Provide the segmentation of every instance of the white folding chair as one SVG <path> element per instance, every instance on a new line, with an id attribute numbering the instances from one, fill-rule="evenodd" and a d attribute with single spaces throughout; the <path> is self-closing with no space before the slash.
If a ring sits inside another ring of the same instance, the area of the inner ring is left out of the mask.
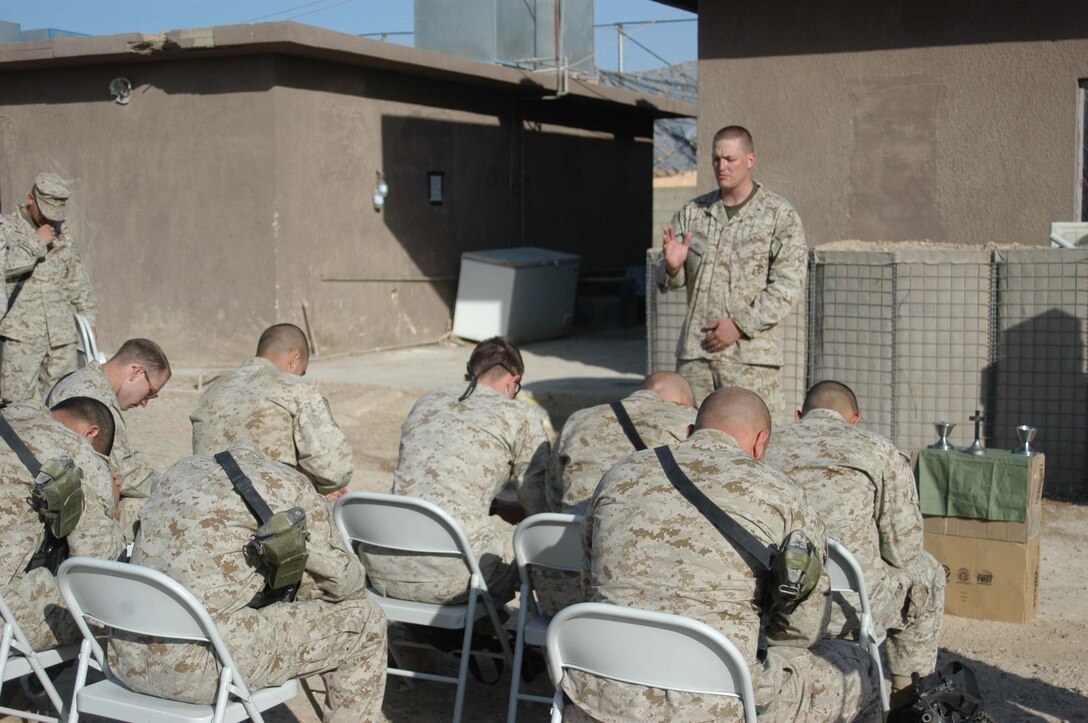
<path id="1" fill-rule="evenodd" d="M 33 674 L 42 686 L 47 697 L 61 719 L 65 717 L 65 709 L 61 698 L 45 669 L 75 658 L 79 651 L 79 645 L 69 645 L 37 652 L 33 650 L 24 633 L 4 599 L 0 595 L 0 615 L 3 621 L 3 631 L 0 640 L 0 680 L 5 682 Z M 9 715 L 46 723 L 56 723 L 58 718 L 29 711 L 0 706 L 0 714 Z"/>
<path id="2" fill-rule="evenodd" d="M 369 551 L 406 552 L 414 555 L 460 558 L 466 566 L 467 601 L 463 603 L 433 604 L 401 600 L 381 595 L 371 589 L 370 593 L 383 610 L 389 621 L 442 628 L 464 630 L 458 676 L 454 677 L 390 667 L 387 673 L 409 678 L 457 684 L 454 714 L 455 723 L 461 720 L 468 670 L 474 621 L 484 613 L 489 615 L 501 645 L 504 660 L 511 661 L 511 652 L 499 618 L 474 554 L 460 525 L 437 505 L 418 498 L 388 494 L 354 492 L 339 498 L 334 505 L 334 521 L 349 549 L 355 549 L 354 543 L 359 543 Z M 483 600 L 483 610 L 477 607 L 477 599 Z"/>
<path id="3" fill-rule="evenodd" d="M 107 360 L 105 354 L 98 349 L 93 329 L 88 319 L 81 313 L 75 311 L 74 316 L 78 334 L 77 347 L 77 354 L 82 357 L 80 366 L 86 366 L 91 360 L 103 365 Z"/>
<path id="4" fill-rule="evenodd" d="M 831 538 L 827 540 L 828 553 L 825 568 L 829 576 L 833 593 L 852 592 L 859 596 L 860 626 L 858 638 L 859 645 L 869 653 L 873 660 L 878 680 L 882 710 L 886 715 L 890 709 L 889 695 L 884 678 L 879 647 L 884 635 L 879 636 L 875 630 L 863 572 L 856 558 L 840 544 Z"/>
<path id="5" fill-rule="evenodd" d="M 582 516 L 567 514 L 543 513 L 528 517 L 517 526 L 513 538 L 513 548 L 521 580 L 508 717 L 508 723 L 515 723 L 518 700 L 549 703 L 553 698 L 520 693 L 520 676 L 525 646 L 544 647 L 545 635 L 551 617 L 543 614 L 535 600 L 531 578 L 532 568 L 545 568 L 562 571 L 579 572 L 582 561 L 581 530 Z"/>
<path id="6" fill-rule="evenodd" d="M 293 698 L 300 690 L 295 678 L 280 686 L 250 691 L 205 607 L 189 590 L 163 573 L 131 564 L 75 556 L 63 562 L 58 572 L 58 583 L 62 594 L 83 636 L 75 685 L 68 720 L 72 723 L 83 713 L 127 721 L 153 721 L 165 723 L 184 723 L 200 721 L 233 722 L 248 719 L 261 723 L 260 712 Z M 210 644 L 221 670 L 214 704 L 191 704 L 132 691 L 113 675 L 104 652 L 87 622 L 88 618 L 111 629 L 167 639 Z M 101 671 L 107 679 L 89 685 L 85 685 L 89 665 Z"/>
<path id="7" fill-rule="evenodd" d="M 755 700 L 750 672 L 744 656 L 722 633 L 701 622 L 681 616 L 598 603 L 581 603 L 564 609 L 553 618 L 546 633 L 549 675 L 556 688 L 551 719 L 553 723 L 561 722 L 564 697 L 561 685 L 565 669 L 571 668 L 619 682 L 690 693 L 736 697 L 741 701 L 746 723 L 757 723 Z"/>

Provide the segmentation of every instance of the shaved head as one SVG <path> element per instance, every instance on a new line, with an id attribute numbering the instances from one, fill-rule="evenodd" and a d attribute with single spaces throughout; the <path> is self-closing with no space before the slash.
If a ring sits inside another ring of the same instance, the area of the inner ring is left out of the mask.
<path id="1" fill-rule="evenodd" d="M 712 141 L 712 145 L 722 140 L 736 140 L 740 141 L 746 152 L 750 153 L 754 152 L 754 143 L 750 132 L 744 127 L 737 125 L 731 125 L 719 129 L 715 134 Z"/>
<path id="2" fill-rule="evenodd" d="M 51 412 L 54 419 L 70 430 L 89 439 L 95 451 L 105 456 L 111 455 L 115 433 L 115 424 L 112 412 L 106 405 L 93 398 L 78 396 L 66 399 L 53 406 Z"/>
<path id="3" fill-rule="evenodd" d="M 760 396 L 752 391 L 736 387 L 725 387 L 714 392 L 706 397 L 699 409 L 695 425 L 696 429 L 714 429 L 727 433 L 739 442 L 742 448 L 757 459 L 762 458 L 771 428 L 771 418 L 768 408 Z"/>
<path id="4" fill-rule="evenodd" d="M 260 337 L 256 353 L 259 356 L 270 359 L 274 356 L 284 355 L 293 351 L 301 351 L 308 357 L 309 349 L 306 337 L 300 328 L 293 324 L 281 323 L 267 328 Z"/>
<path id="5" fill-rule="evenodd" d="M 663 372 L 656 372 L 648 376 L 641 388 L 656 393 L 662 400 L 688 406 L 693 406 L 694 402 L 693 394 L 689 382 L 677 372 Z"/>
<path id="6" fill-rule="evenodd" d="M 847 385 L 831 380 L 826 380 L 817 383 L 810 388 L 803 403 L 801 414 L 803 416 L 813 409 L 826 409 L 835 411 L 848 421 L 860 413 L 855 394 Z"/>

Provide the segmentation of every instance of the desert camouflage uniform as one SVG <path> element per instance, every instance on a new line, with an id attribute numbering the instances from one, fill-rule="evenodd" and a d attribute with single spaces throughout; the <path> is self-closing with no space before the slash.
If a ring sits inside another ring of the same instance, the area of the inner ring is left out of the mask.
<path id="1" fill-rule="evenodd" d="M 767 622 L 768 651 L 765 663 L 757 661 L 761 602 L 766 579 L 756 576 L 747 560 L 669 483 L 652 449 L 628 457 L 608 472 L 593 497 L 583 528 L 585 553 L 584 585 L 590 600 L 687 616 L 717 628 L 735 644 L 748 661 L 762 721 L 851 721 L 879 706 L 870 658 L 854 642 L 822 639 L 827 619 L 829 583 L 825 574 L 813 594 L 788 614 L 780 613 Z M 697 430 L 688 441 L 670 447 L 679 465 L 708 497 L 764 543 L 778 546 L 792 529 L 804 530 L 822 553 L 826 548 L 823 526 L 806 505 L 803 492 L 774 469 L 746 454 L 732 437 L 715 429 Z M 738 720 L 742 714 L 737 699 L 668 692 L 615 682 L 571 670 L 564 678 L 564 690 L 582 712 L 602 721 L 678 720 Z"/>
<path id="2" fill-rule="evenodd" d="M 923 526 L 914 477 L 907 460 L 888 439 L 849 424 L 834 410 L 812 408 L 801 421 L 774 433 L 765 458 L 805 489 L 808 499 L 825 523 L 829 537 L 837 540 L 858 559 L 864 574 L 876 627 L 889 631 L 887 652 L 890 671 L 896 675 L 924 674 L 934 671 L 944 603 L 945 577 L 941 565 L 923 549 Z M 845 608 L 835 604 L 830 631 L 838 635 L 856 630 L 858 622 L 854 605 L 844 601 Z"/>
<path id="3" fill-rule="evenodd" d="M 125 418 L 111 383 L 102 367 L 96 361 L 89 361 L 86 366 L 62 378 L 48 394 L 47 405 L 52 406 L 67 399 L 78 396 L 88 397 L 103 403 L 111 410 L 115 426 L 115 434 L 111 457 L 121 479 L 120 519 L 127 540 L 131 541 L 133 524 L 137 519 L 140 508 L 149 496 L 151 484 L 157 472 L 143 461 L 142 455 L 129 443 Z"/>
<path id="4" fill-rule="evenodd" d="M 584 515 L 590 498 L 604 474 L 617 462 L 633 453 L 635 449 L 620 425 L 610 405 L 604 404 L 576 411 L 566 421 L 550 459 L 546 491 L 550 511 Z M 652 391 L 638 390 L 621 401 L 643 442 L 649 448 L 686 440 L 689 426 L 695 422 L 696 411 L 693 407 L 665 401 Z M 583 600 L 579 575 L 565 571 L 542 568 L 533 570 L 533 586 L 544 614 L 553 615 L 566 606 Z"/>
<path id="5" fill-rule="evenodd" d="M 242 550 L 259 525 L 213 456 L 198 455 L 182 459 L 159 476 L 151 498 L 143 508 L 132 562 L 159 570 L 187 587 L 206 607 L 251 689 L 279 685 L 292 678 L 322 673 L 328 693 L 324 721 L 380 721 L 385 682 L 386 621 L 379 607 L 366 595 L 364 570 L 357 557 L 346 550 L 330 516 L 328 504 L 304 476 L 291 468 L 263 457 L 256 448 L 244 443 L 230 452 L 273 512 L 297 506 L 305 510 L 308 534 L 306 570 L 294 602 L 277 602 L 257 610 L 247 605 L 265 586 L 265 579 L 247 560 Z M 212 702 L 219 672 L 206 645 L 155 642 L 144 638 L 115 633 L 110 640 L 111 668 L 133 690 L 196 703 Z"/>
<path id="6" fill-rule="evenodd" d="M 609 404 L 603 404 L 574 412 L 564 425 L 550 462 L 547 490 L 549 510 L 584 515 L 590 498 L 604 474 L 617 462 L 635 451 Z M 696 411 L 693 407 L 664 401 L 654 391 L 638 390 L 621 401 L 642 441 L 649 448 L 682 441 L 687 438 L 688 427 L 695 422 Z"/>
<path id="7" fill-rule="evenodd" d="M 63 224 L 52 249 L 47 253 L 23 207 L 5 217 L 2 227 L 7 250 L 5 273 L 8 299 L 22 278 L 27 278 L 19 295 L 0 323 L 0 335 L 3 345 L 3 358 L 0 367 L 0 394 L 5 402 L 31 398 L 42 399 L 58 379 L 77 367 L 76 345 L 78 334 L 73 315 L 77 311 L 85 315 L 93 327 L 97 310 L 97 299 L 68 230 L 69 224 Z"/>
<path id="8" fill-rule="evenodd" d="M 696 408 L 712 390 L 726 386 L 741 386 L 762 395 L 776 421 L 784 412 L 779 376 L 783 358 L 780 324 L 803 290 L 807 274 L 807 247 L 801 222 L 790 203 L 757 183 L 756 193 L 734 217 L 730 220 L 717 190 L 694 199 L 677 211 L 670 224 L 679 237 L 691 231 L 690 250 L 685 264 L 674 277 L 668 277 L 663 257 L 654 271 L 659 290 L 687 287 L 688 307 L 677 345 L 677 369 L 692 385 Z M 743 334 L 736 343 L 714 354 L 700 347 L 706 335 L 699 329 L 721 317 L 729 317 Z"/>
<path id="9" fill-rule="evenodd" d="M 481 383 L 466 400 L 458 401 L 465 389 L 462 385 L 439 388 L 418 399 L 402 427 L 399 460 L 394 474 L 393 493 L 423 498 L 439 506 L 461 524 L 492 595 L 500 599 L 511 596 L 519 581 L 512 551 L 512 528 L 496 529 L 488 515 L 490 503 L 511 480 L 517 486 L 517 498 L 529 515 L 544 511 L 544 477 L 550 446 L 541 419 L 525 405 L 507 397 Z M 450 602 L 466 599 L 467 575 L 462 561 L 438 558 L 409 558 L 395 555 L 367 554 L 364 559 L 374 589 L 393 597 L 424 602 Z"/>
<path id="10" fill-rule="evenodd" d="M 0 560 L 2 564 L 0 591 L 34 648 L 40 650 L 78 641 L 80 634 L 65 607 L 53 576 L 47 568 L 40 567 L 26 574 L 24 569 L 44 538 L 43 523 L 27 502 L 34 479 L 15 453 L 0 439 Z M 113 516 L 112 480 L 107 460 L 95 452 L 87 441 L 54 420 L 48 410 L 39 401 L 29 400 L 12 404 L 2 414 L 41 464 L 61 456 L 70 457 L 83 474 L 82 482 L 85 504 L 77 526 L 68 537 L 69 555 L 116 559 L 123 549 L 121 531 Z"/>
<path id="11" fill-rule="evenodd" d="M 220 377 L 204 392 L 190 418 L 193 426 L 192 441 L 194 454 L 214 454 L 242 441 L 252 441 L 270 458 L 295 467 L 308 476 L 322 495 L 340 489 L 350 482 L 354 469 L 351 449 L 343 433 L 333 418 L 328 402 L 313 385 L 298 376 L 281 371 L 270 360 L 254 356 L 235 371 Z"/>

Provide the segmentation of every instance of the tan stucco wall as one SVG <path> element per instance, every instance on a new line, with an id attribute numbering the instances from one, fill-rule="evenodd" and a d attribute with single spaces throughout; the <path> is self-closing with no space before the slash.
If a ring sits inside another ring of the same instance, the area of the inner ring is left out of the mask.
<path id="1" fill-rule="evenodd" d="M 69 222 L 100 298 L 98 329 L 102 349 L 112 351 L 127 338 L 141 336 L 160 341 L 172 359 L 192 362 L 206 353 L 220 359 L 236 359 L 251 352 L 262 326 L 276 322 L 276 243 L 268 228 L 275 209 L 266 185 L 274 176 L 274 149 L 269 140 L 273 124 L 271 96 L 263 91 L 272 79 L 271 57 L 132 66 L 104 66 L 4 74 L 0 80 L 0 205 L 6 213 L 22 202 L 38 170 L 51 169 L 73 181 L 72 217 Z M 131 103 L 125 107 L 109 102 L 108 81 L 123 74 L 137 85 Z"/>
<path id="2" fill-rule="evenodd" d="M 302 305 L 306 302 L 317 341 L 324 354 L 433 340 L 447 330 L 462 251 L 532 244 L 582 254 L 584 269 L 642 263 L 651 203 L 652 115 L 619 113 L 614 105 L 566 107 L 564 101 L 523 99 L 507 90 L 266 52 L 245 56 L 0 71 L 0 207 L 6 213 L 22 200 L 37 171 L 48 168 L 76 181 L 71 224 L 102 301 L 98 327 L 102 348 L 111 352 L 126 338 L 143 335 L 161 342 L 175 365 L 232 364 L 252 353 L 259 331 L 278 320 L 303 324 Z M 129 77 L 135 87 L 129 106 L 113 104 L 106 91 L 110 78 Z M 427 171 L 445 172 L 446 202 L 437 207 L 426 200 Z M 381 214 L 374 211 L 371 199 L 379 169 L 392 189 Z"/>
<path id="3" fill-rule="evenodd" d="M 1009 242 L 1048 245 L 1049 222 L 1076 219 L 1079 80 L 1088 76 L 1088 41 L 1070 36 L 1087 35 L 1084 3 L 1058 3 L 1046 13 L 1029 4 L 1006 2 L 980 4 L 880 2 L 864 6 L 839 0 L 826 4 L 790 5 L 788 17 L 780 7 L 699 2 L 700 170 L 708 170 L 710 141 L 716 129 L 731 122 L 749 127 L 756 139 L 757 177 L 792 201 L 800 211 L 810 243 L 846 239 L 883 240 L 929 239 L 961 243 Z"/>

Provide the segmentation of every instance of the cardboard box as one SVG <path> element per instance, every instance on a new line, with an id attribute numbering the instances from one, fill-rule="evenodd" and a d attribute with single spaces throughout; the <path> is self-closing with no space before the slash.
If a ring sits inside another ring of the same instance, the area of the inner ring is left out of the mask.
<path id="1" fill-rule="evenodd" d="M 925 532 L 925 547 L 944 567 L 947 579 L 945 610 L 947 614 L 980 619 L 1019 623 L 1025 623 L 1037 617 L 1039 603 L 1039 581 L 1040 537 L 1036 536 L 1024 543 L 995 540 L 966 538 L 962 536 Z"/>
<path id="2" fill-rule="evenodd" d="M 1042 497 L 1045 475 L 1045 454 L 1032 455 L 1029 461 L 1027 482 L 1028 486 L 1027 506 L 1024 522 L 996 521 L 951 517 L 924 516 L 924 532 L 964 537 L 1015 542 L 1026 542 L 1037 536 L 1041 529 Z"/>

